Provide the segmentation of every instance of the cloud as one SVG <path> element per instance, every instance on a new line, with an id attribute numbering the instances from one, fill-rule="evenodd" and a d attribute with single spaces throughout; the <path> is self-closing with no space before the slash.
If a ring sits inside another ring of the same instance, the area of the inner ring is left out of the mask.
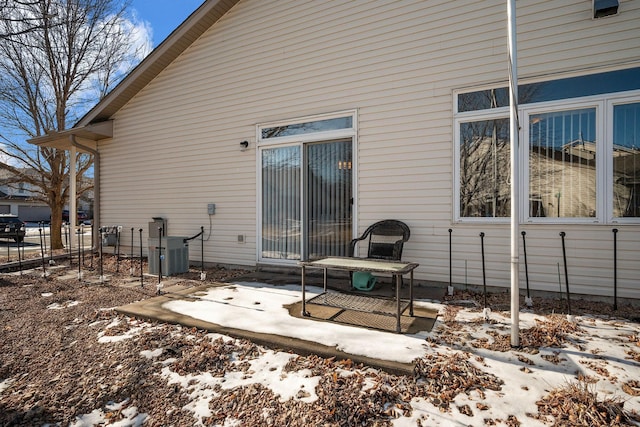
<path id="1" fill-rule="evenodd" d="M 134 9 L 134 12 L 131 20 L 122 21 L 125 28 L 130 35 L 134 55 L 139 61 L 145 58 L 153 49 L 153 29 L 150 22 L 139 19 Z"/>

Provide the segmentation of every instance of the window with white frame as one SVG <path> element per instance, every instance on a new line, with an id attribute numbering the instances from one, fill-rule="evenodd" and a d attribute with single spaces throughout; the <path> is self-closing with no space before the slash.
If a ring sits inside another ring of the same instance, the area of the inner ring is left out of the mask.
<path id="1" fill-rule="evenodd" d="M 528 84 L 519 86 L 520 164 L 521 221 L 602 222 L 640 221 L 640 87 L 640 68 L 616 71 Z M 477 221 L 489 218 L 493 221 L 506 221 L 510 214 L 510 158 L 508 89 L 501 87 L 456 94 L 455 121 L 455 218 L 459 221 Z"/>

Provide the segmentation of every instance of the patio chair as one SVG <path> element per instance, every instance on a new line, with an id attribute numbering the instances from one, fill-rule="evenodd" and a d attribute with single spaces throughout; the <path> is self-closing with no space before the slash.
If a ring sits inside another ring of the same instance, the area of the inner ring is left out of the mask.
<path id="1" fill-rule="evenodd" d="M 354 257 L 356 247 L 360 241 L 368 241 L 367 258 L 391 260 L 401 260 L 403 246 L 404 242 L 408 241 L 410 236 L 410 228 L 404 223 L 397 220 L 383 220 L 373 224 L 367 228 L 361 236 L 350 241 L 349 256 Z"/>
<path id="2" fill-rule="evenodd" d="M 349 249 L 349 256 L 353 257 L 359 242 L 367 242 L 367 249 L 366 258 L 389 260 L 401 260 L 404 243 L 409 240 L 410 234 L 410 229 L 406 224 L 400 221 L 387 219 L 377 222 L 368 227 L 361 236 L 351 241 Z M 357 287 L 361 290 L 371 290 L 373 286 Z M 350 274 L 352 288 L 354 285 L 353 274 Z"/>

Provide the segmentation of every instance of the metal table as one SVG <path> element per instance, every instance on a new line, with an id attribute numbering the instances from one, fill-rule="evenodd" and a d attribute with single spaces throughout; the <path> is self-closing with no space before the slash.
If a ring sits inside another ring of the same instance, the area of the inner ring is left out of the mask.
<path id="1" fill-rule="evenodd" d="M 335 307 L 359 311 L 364 311 L 387 315 L 392 315 L 396 317 L 396 332 L 401 333 L 400 319 L 403 312 L 409 307 L 409 314 L 413 317 L 413 270 L 420 265 L 413 263 L 365 258 L 335 257 L 328 257 L 322 259 L 300 262 L 301 270 L 302 304 L 302 316 L 311 316 L 306 310 L 305 277 L 307 268 L 316 268 L 323 269 L 323 295 L 322 304 Z M 386 299 L 363 295 L 351 296 L 351 298 L 341 298 L 339 293 L 327 293 L 327 273 L 328 269 L 346 271 L 359 271 L 377 273 L 392 274 L 396 289 L 395 302 L 395 310 L 391 309 L 390 305 L 385 303 Z M 409 300 L 401 300 L 400 295 L 400 290 L 402 283 L 402 278 L 406 273 L 410 273 L 409 290 Z M 315 296 L 314 300 L 320 298 Z"/>

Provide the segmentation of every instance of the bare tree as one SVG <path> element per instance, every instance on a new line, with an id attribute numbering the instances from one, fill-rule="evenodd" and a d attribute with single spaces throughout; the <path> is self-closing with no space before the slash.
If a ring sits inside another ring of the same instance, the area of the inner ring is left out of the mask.
<path id="1" fill-rule="evenodd" d="M 4 159 L 0 167 L 12 173 L 15 182 L 27 182 L 35 191 L 35 197 L 47 203 L 51 209 L 52 248 L 62 248 L 61 229 L 62 211 L 69 198 L 69 182 L 70 158 L 66 151 L 54 148 L 32 146 L 24 143 L 25 139 L 42 136 L 51 131 L 63 131 L 106 94 L 149 49 L 148 44 L 141 48 L 144 52 L 136 51 L 131 33 L 132 27 L 125 15 L 129 3 L 116 0 L 0 0 L 4 15 L 0 20 L 0 99 L 0 154 Z M 77 157 L 78 195 L 90 190 L 86 176 L 91 170 L 93 158 L 85 153 Z"/>
<path id="2" fill-rule="evenodd" d="M 20 22 L 22 25 L 5 27 L 0 33 L 0 40 L 19 36 L 26 33 L 37 30 L 42 28 L 39 20 L 27 14 L 19 13 L 25 9 L 31 7 L 38 3 L 38 0 L 0 0 L 0 16 L 2 16 L 4 20 L 9 21 Z"/>

